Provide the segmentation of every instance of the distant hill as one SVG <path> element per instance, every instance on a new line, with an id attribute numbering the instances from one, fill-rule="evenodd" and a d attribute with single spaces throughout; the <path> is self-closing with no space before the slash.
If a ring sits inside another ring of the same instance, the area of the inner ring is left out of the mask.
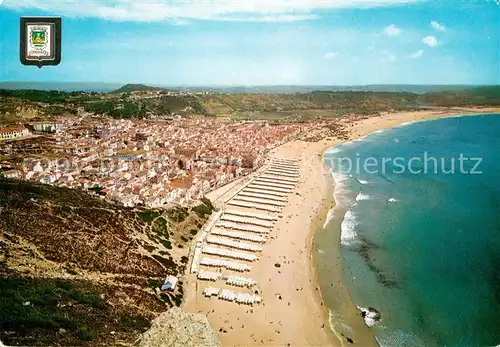
<path id="1" fill-rule="evenodd" d="M 187 256 L 190 242 L 207 219 L 213 208 L 209 200 L 191 209 L 176 207 L 154 210 L 135 210 L 118 207 L 83 191 L 61 188 L 29 182 L 5 179 L 0 176 L 0 333 L 2 342 L 8 345 L 41 346 L 104 346 L 131 345 L 157 315 L 173 306 L 179 306 L 183 298 L 182 283 L 174 293 L 162 294 L 154 293 L 167 274 L 177 275 L 183 273 L 188 260 Z"/>
<path id="2" fill-rule="evenodd" d="M 271 113 L 276 112 L 287 113 L 305 112 L 309 110 L 330 110 L 330 116 L 339 116 L 350 113 L 363 114 L 372 114 L 383 111 L 407 109 L 418 106 L 417 99 L 418 95 L 411 93 L 348 91 L 334 91 L 322 90 L 305 93 L 285 94 L 218 94 L 201 96 L 202 104 L 208 114 L 223 115 L 234 115 L 238 113 L 258 113 L 250 116 L 249 119 L 255 116 L 261 117 L 263 113 Z"/>
<path id="3" fill-rule="evenodd" d="M 266 88 L 269 92 L 275 87 L 231 87 L 234 92 L 181 95 L 160 95 L 152 97 L 136 98 L 129 95 L 132 91 L 150 91 L 167 90 L 160 87 L 141 84 L 127 84 L 107 94 L 34 90 L 4 90 L 0 88 L 0 125 L 38 116 L 49 117 L 77 114 L 78 108 L 83 106 L 84 110 L 93 114 L 106 115 L 115 118 L 149 118 L 196 115 L 229 117 L 236 119 L 302 120 L 351 114 L 373 115 L 382 112 L 419 109 L 423 107 L 500 106 L 500 86 L 487 86 L 467 88 L 463 86 L 448 86 L 449 90 L 440 90 L 438 86 L 428 86 L 424 88 L 440 91 L 416 92 L 417 86 L 371 86 L 372 89 L 410 89 L 414 91 L 328 90 L 342 87 L 329 87 L 301 93 L 257 93 L 255 88 Z M 294 90 L 292 85 L 288 91 Z"/>
<path id="4" fill-rule="evenodd" d="M 435 106 L 463 106 L 474 105 L 493 106 L 500 105 L 500 86 L 487 86 L 483 87 L 471 88 L 459 90 L 428 93 L 419 96 L 419 102 L 424 105 Z"/>
<path id="5" fill-rule="evenodd" d="M 258 86 L 219 86 L 215 85 L 197 86 L 187 86 L 155 84 L 129 84 L 85 82 L 32 82 L 15 81 L 11 82 L 0 82 L 0 89 L 6 89 L 17 90 L 21 89 L 40 90 L 54 90 L 72 92 L 70 91 L 100 92 L 104 93 L 115 92 L 124 88 L 124 92 L 143 90 L 159 90 L 166 89 L 170 90 L 194 92 L 198 91 L 205 92 L 229 93 L 268 94 L 283 94 L 306 93 L 317 90 L 330 91 L 366 91 L 389 92 L 408 92 L 420 94 L 432 92 L 453 91 L 483 87 L 476 85 L 278 85 L 274 86 L 270 85 Z"/>
<path id="6" fill-rule="evenodd" d="M 158 85 L 158 86 L 174 90 L 192 92 L 198 91 L 205 92 L 210 92 L 236 94 L 284 94 L 307 93 L 319 90 L 324 91 L 334 91 L 338 92 L 347 91 L 382 92 L 406 92 L 420 94 L 431 92 L 450 91 L 468 89 L 478 87 L 474 85 L 288 85 L 266 86 L 164 86 Z"/>
<path id="7" fill-rule="evenodd" d="M 113 94 L 116 93 L 127 93 L 137 91 L 153 91 L 166 90 L 165 88 L 157 87 L 141 84 L 127 84 L 117 89 L 116 90 L 109 92 Z"/>

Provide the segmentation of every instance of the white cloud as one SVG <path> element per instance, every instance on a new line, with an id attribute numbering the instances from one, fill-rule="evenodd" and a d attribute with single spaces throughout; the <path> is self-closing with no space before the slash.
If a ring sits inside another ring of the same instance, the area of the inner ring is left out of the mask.
<path id="1" fill-rule="evenodd" d="M 431 21 L 430 23 L 431 27 L 438 31 L 442 31 L 442 32 L 446 31 L 446 27 L 443 25 L 442 25 L 435 21 Z"/>
<path id="2" fill-rule="evenodd" d="M 422 39 L 422 42 L 430 47 L 436 47 L 438 45 L 438 41 L 437 41 L 436 37 L 432 36 L 427 36 Z"/>
<path id="3" fill-rule="evenodd" d="M 334 59 L 339 56 L 337 52 L 329 52 L 324 55 L 325 60 L 326 59 L 330 59 L 328 60 Z"/>
<path id="4" fill-rule="evenodd" d="M 290 22 L 308 20 L 316 19 L 319 17 L 316 15 L 299 15 L 281 14 L 276 15 L 256 16 L 235 16 L 221 17 L 216 20 L 222 21 L 245 22 Z"/>
<path id="5" fill-rule="evenodd" d="M 383 30 L 383 33 L 388 36 L 397 36 L 401 34 L 402 30 L 398 28 L 393 24 L 392 24 L 388 26 Z"/>
<path id="6" fill-rule="evenodd" d="M 414 52 L 409 56 L 412 58 L 419 58 L 423 55 L 424 51 L 423 50 L 419 50 Z"/>
<path id="7" fill-rule="evenodd" d="M 35 9 L 62 16 L 77 17 L 95 17 L 108 20 L 119 21 L 136 21 L 140 22 L 153 21 L 186 20 L 209 20 L 283 22 L 310 20 L 318 17 L 318 13 L 311 13 L 315 11 L 344 8 L 369 8 L 393 6 L 415 3 L 421 0 L 345 0 L 314 1 L 306 0 L 256 0 L 206 1 L 194 0 L 176 1 L 122 0 L 108 0 L 104 1 L 96 0 L 79 1 L 75 0 L 60 1 L 48 0 L 5 0 L 3 6 L 12 9 Z"/>

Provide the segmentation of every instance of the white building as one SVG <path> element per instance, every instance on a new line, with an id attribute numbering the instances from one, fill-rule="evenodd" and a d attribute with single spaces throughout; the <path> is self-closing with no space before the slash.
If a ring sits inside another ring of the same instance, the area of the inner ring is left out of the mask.
<path id="1" fill-rule="evenodd" d="M 34 131 L 43 132 L 57 132 L 62 129 L 62 124 L 58 123 L 42 122 L 36 122 L 38 123 L 33 123 L 28 125 L 32 126 Z"/>
<path id="2" fill-rule="evenodd" d="M 22 127 L 17 127 L 13 128 L 8 128 L 0 129 L 0 140 L 7 140 L 19 138 L 29 136 L 30 132 L 26 128 Z"/>

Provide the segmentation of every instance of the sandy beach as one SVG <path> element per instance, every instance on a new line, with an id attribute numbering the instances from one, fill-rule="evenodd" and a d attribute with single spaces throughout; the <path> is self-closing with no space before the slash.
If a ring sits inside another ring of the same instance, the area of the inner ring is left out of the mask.
<path id="1" fill-rule="evenodd" d="M 202 296 L 202 287 L 192 274 L 185 279 L 185 300 L 183 307 L 186 311 L 206 314 L 213 328 L 219 336 L 221 343 L 225 346 L 333 346 L 351 345 L 346 336 L 339 336 L 329 328 L 328 311 L 321 298 L 316 279 L 314 260 L 312 256 L 313 238 L 315 232 L 322 229 L 328 211 L 334 204 L 332 195 L 333 185 L 331 175 L 322 162 L 323 152 L 343 141 L 322 138 L 319 142 L 291 141 L 269 152 L 269 158 L 294 158 L 299 160 L 299 181 L 272 230 L 270 240 L 263 245 L 264 249 L 258 261 L 252 265 L 251 276 L 258 281 L 264 300 L 262 304 L 251 307 L 215 299 L 207 299 Z M 341 120 L 349 132 L 349 140 L 355 139 L 377 130 L 393 127 L 404 123 L 464 114 L 455 110 L 426 111 L 393 113 L 355 121 Z M 339 312 L 355 331 L 353 341 L 355 345 L 377 345 L 369 329 L 365 325 L 359 312 L 350 298 L 346 288 L 339 285 L 339 295 L 345 303 Z M 243 180 L 226 187 L 227 192 L 222 188 L 212 194 L 219 202 L 239 189 L 238 185 L 245 184 Z M 500 109 L 471 109 L 470 114 L 500 112 Z M 341 264 L 337 264 L 338 277 L 341 278 Z"/>

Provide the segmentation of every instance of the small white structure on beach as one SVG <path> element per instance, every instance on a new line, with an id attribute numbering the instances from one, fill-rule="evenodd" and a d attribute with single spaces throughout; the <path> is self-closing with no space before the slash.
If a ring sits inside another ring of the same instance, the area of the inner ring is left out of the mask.
<path id="1" fill-rule="evenodd" d="M 206 287 L 208 288 L 205 288 L 203 293 L 206 297 L 217 296 L 219 293 L 220 292 L 220 288 L 210 287 Z"/>
<path id="2" fill-rule="evenodd" d="M 234 248 L 252 252 L 260 252 L 264 249 L 262 247 L 247 243 L 243 242 L 235 241 L 228 239 L 218 237 L 214 236 L 211 236 L 207 238 L 207 243 Z"/>
<path id="3" fill-rule="evenodd" d="M 265 178 L 261 177 L 257 179 L 253 182 L 259 183 L 260 182 L 269 183 L 273 183 L 278 185 L 283 186 L 286 188 L 294 188 L 296 185 L 296 183 L 294 183 L 287 181 L 282 181 L 281 179 Z"/>
<path id="4" fill-rule="evenodd" d="M 260 226 L 253 225 L 242 223 L 227 221 L 220 221 L 215 225 L 218 227 L 222 227 L 230 229 L 240 230 L 245 231 L 257 233 L 262 233 L 266 234 L 270 232 L 268 228 Z M 239 202 L 235 201 L 234 204 L 238 203 Z"/>
<path id="5" fill-rule="evenodd" d="M 288 193 L 280 192 L 268 191 L 264 191 L 260 189 L 254 188 L 247 188 L 242 191 L 243 192 L 248 192 L 260 194 L 264 194 L 269 196 L 286 197 L 290 195 Z"/>
<path id="6" fill-rule="evenodd" d="M 174 276 L 170 275 L 168 276 L 167 276 L 164 283 L 161 288 L 161 290 L 172 291 L 174 291 L 176 287 L 177 281 L 178 283 L 178 278 Z"/>
<path id="7" fill-rule="evenodd" d="M 202 258 L 200 262 L 200 265 L 215 267 L 221 268 L 225 268 L 231 270 L 242 272 L 251 270 L 251 267 L 249 265 L 236 262 L 210 258 Z"/>
<path id="8" fill-rule="evenodd" d="M 269 220 L 273 221 L 278 219 L 277 217 L 260 213 L 250 212 L 246 211 L 242 211 L 230 209 L 226 209 L 225 212 L 226 216 L 228 214 L 241 216 L 252 217 L 259 219 Z"/>
<path id="9" fill-rule="evenodd" d="M 257 260 L 258 259 L 256 255 L 233 251 L 228 249 L 222 248 L 218 248 L 209 246 L 205 246 L 202 250 L 203 253 L 223 257 L 248 261 L 252 262 Z"/>
<path id="10" fill-rule="evenodd" d="M 299 179 L 295 178 L 281 177 L 271 174 L 265 174 L 261 176 L 260 177 L 260 178 L 265 179 L 271 179 L 275 180 L 277 179 L 284 182 L 297 183 Z"/>
<path id="11" fill-rule="evenodd" d="M 221 273 L 202 270 L 198 275 L 197 278 L 201 280 L 205 280 L 214 281 L 218 280 L 221 276 Z"/>
<path id="12" fill-rule="evenodd" d="M 282 202 L 287 202 L 287 199 L 288 198 L 271 195 L 259 193 L 256 193 L 243 191 L 239 193 L 238 192 L 238 196 L 252 197 L 257 198 L 263 198 L 275 201 Z"/>
<path id="13" fill-rule="evenodd" d="M 254 294 L 244 293 L 236 293 L 230 290 L 224 289 L 219 293 L 218 297 L 219 299 L 229 301 L 235 301 L 238 303 L 247 304 L 251 305 L 255 303 L 260 303 L 262 300 L 260 296 Z"/>
<path id="14" fill-rule="evenodd" d="M 238 195 L 233 199 L 235 200 L 261 204 L 266 205 L 278 206 L 282 207 L 286 206 L 286 203 L 265 198 L 259 198 L 243 196 Z"/>
<path id="15" fill-rule="evenodd" d="M 238 276 L 230 276 L 226 278 L 226 284 L 241 287 L 250 287 L 256 284 L 256 283 L 257 282 L 250 278 Z"/>
<path id="16" fill-rule="evenodd" d="M 270 187 L 282 189 L 282 191 L 289 192 L 293 191 L 293 187 L 283 185 L 274 183 L 262 182 L 258 180 L 256 180 L 252 182 L 252 186 Z"/>
<path id="17" fill-rule="evenodd" d="M 225 214 L 219 219 L 234 222 L 248 224 L 252 224 L 265 227 L 270 228 L 273 226 L 273 222 L 269 221 L 261 220 L 257 218 L 249 216 L 237 216 L 229 214 Z"/>
<path id="18" fill-rule="evenodd" d="M 224 236 L 226 237 L 244 240 L 261 243 L 265 243 L 266 239 L 265 237 L 253 234 L 249 234 L 242 232 L 234 232 L 219 228 L 213 228 L 211 232 L 212 235 Z"/>
<path id="19" fill-rule="evenodd" d="M 274 212 L 280 212 L 281 210 L 280 208 L 268 205 L 263 205 L 249 202 L 241 201 L 233 201 L 235 200 L 228 202 L 228 205 L 243 207 L 249 208 L 253 208 L 259 210 Z"/>
<path id="20" fill-rule="evenodd" d="M 274 174 L 278 176 L 282 176 L 292 178 L 297 178 L 298 176 L 298 174 L 292 173 L 284 172 L 280 170 L 274 169 L 270 169 L 266 171 L 265 172 L 265 173 Z"/>
<path id="21" fill-rule="evenodd" d="M 286 189 L 277 187 L 267 186 L 266 186 L 259 184 L 252 183 L 247 187 L 250 188 L 255 189 L 261 191 L 272 191 L 276 192 L 287 193 L 287 194 L 291 193 L 292 189 Z"/>

